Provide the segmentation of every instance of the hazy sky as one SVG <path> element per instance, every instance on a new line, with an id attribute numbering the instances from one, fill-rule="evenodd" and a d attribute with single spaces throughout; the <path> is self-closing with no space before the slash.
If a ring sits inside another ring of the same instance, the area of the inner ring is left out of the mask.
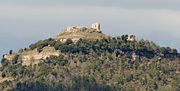
<path id="1" fill-rule="evenodd" d="M 0 55 L 7 53 L 10 49 L 17 50 L 20 48 L 29 47 L 27 46 L 37 41 L 45 39 L 51 37 L 55 37 L 60 31 L 68 26 L 82 26 L 91 27 L 91 23 L 97 22 L 97 21 L 101 23 L 101 28 L 104 34 L 116 36 L 126 34 L 132 34 L 136 35 L 139 39 L 143 38 L 147 40 L 153 41 L 158 44 L 162 46 L 169 46 L 180 50 L 180 35 L 179 37 L 180 31 L 180 0 L 0 0 L 0 43 L 1 41 L 0 48 Z"/>

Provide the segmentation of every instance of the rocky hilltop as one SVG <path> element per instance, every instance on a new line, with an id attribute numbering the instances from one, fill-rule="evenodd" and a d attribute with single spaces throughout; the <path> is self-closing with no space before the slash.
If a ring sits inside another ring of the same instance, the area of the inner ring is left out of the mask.
<path id="1" fill-rule="evenodd" d="M 108 36 L 102 33 L 102 31 L 100 29 L 100 23 L 96 23 L 92 24 L 92 27 L 90 28 L 78 26 L 69 27 L 61 32 L 59 34 L 55 39 L 55 40 L 59 40 L 63 42 L 64 42 L 68 39 L 71 39 L 75 42 L 79 40 L 80 38 L 90 40 L 94 40 L 98 39 L 107 38 Z"/>

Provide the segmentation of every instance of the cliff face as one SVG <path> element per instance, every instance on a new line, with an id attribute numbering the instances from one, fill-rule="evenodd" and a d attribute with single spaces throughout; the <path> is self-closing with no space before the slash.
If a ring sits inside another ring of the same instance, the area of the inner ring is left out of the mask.
<path id="1" fill-rule="evenodd" d="M 32 51 L 28 51 L 21 54 L 20 58 L 22 61 L 22 65 L 28 65 L 33 64 L 31 65 L 36 64 L 38 64 L 40 61 L 45 59 L 51 55 L 58 56 L 59 56 L 60 52 L 59 54 L 59 51 L 57 51 L 52 47 L 47 47 L 43 48 L 43 51 L 39 53 L 37 50 L 38 49 L 36 49 Z"/>
<path id="2" fill-rule="evenodd" d="M 16 56 L 18 55 L 19 56 L 17 60 L 23 64 L 21 65 L 28 65 L 33 64 L 31 65 L 37 64 L 42 60 L 43 60 L 50 56 L 50 55 L 59 56 L 60 52 L 59 54 L 59 51 L 57 51 L 52 47 L 44 47 L 42 52 L 38 52 L 37 49 L 25 51 L 21 53 L 8 54 L 3 57 L 9 61 L 12 61 L 15 57 Z"/>

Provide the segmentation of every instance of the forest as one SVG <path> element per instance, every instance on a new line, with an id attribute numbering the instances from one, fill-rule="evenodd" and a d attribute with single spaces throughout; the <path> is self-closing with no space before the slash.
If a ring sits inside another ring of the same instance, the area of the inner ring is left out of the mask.
<path id="1" fill-rule="evenodd" d="M 52 47 L 60 52 L 59 56 L 51 56 L 44 59 L 38 64 L 26 66 L 27 65 L 22 65 L 19 55 L 15 56 L 12 61 L 2 58 L 1 63 L 0 70 L 2 78 L 7 78 L 11 77 L 14 79 L 8 81 L 0 82 L 0 90 L 17 91 L 180 91 L 180 55 L 177 50 L 169 47 L 162 47 L 154 43 L 147 40 L 140 40 L 128 41 L 127 39 L 128 35 L 121 35 L 123 36 L 105 38 L 101 39 L 93 40 L 79 39 L 76 43 L 69 39 L 65 42 L 57 41 L 51 38 L 45 40 L 41 40 L 35 43 L 30 45 L 29 48 L 21 49 L 20 48 L 19 52 L 38 49 L 37 50 L 40 54 L 46 46 Z"/>

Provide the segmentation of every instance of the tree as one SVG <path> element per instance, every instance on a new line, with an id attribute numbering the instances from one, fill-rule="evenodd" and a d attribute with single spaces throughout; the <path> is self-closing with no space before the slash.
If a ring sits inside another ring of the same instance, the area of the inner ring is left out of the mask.
<path id="1" fill-rule="evenodd" d="M 64 45 L 59 41 L 57 41 L 54 46 L 55 49 L 58 50 L 59 50 L 60 46 Z"/>
<path id="2" fill-rule="evenodd" d="M 165 55 L 169 52 L 168 51 L 165 47 L 161 47 L 160 50 L 161 53 Z"/>
<path id="3" fill-rule="evenodd" d="M 9 54 L 12 54 L 13 50 L 11 50 L 10 49 Z"/>
<path id="4" fill-rule="evenodd" d="M 2 58 L 1 63 L 3 66 L 4 67 L 8 66 L 8 60 L 7 60 L 4 58 Z"/>
<path id="5" fill-rule="evenodd" d="M 44 50 L 41 48 L 37 48 L 37 50 L 39 53 Z"/>
<path id="6" fill-rule="evenodd" d="M 67 45 L 72 44 L 73 43 L 72 39 L 67 39 L 65 43 Z"/>
<path id="7" fill-rule="evenodd" d="M 176 49 L 172 49 L 172 53 L 175 55 L 179 54 L 178 53 Z"/>
<path id="8" fill-rule="evenodd" d="M 13 59 L 12 62 L 13 64 L 17 64 L 17 63 L 19 56 L 20 55 L 16 55 Z"/>
<path id="9" fill-rule="evenodd" d="M 4 71 L 2 74 L 2 78 L 6 77 L 6 75 Z"/>
<path id="10" fill-rule="evenodd" d="M 36 48 L 36 45 L 34 44 L 32 44 L 28 47 L 32 50 Z"/>
<path id="11" fill-rule="evenodd" d="M 22 48 L 21 49 L 20 48 L 18 52 L 21 53 L 24 51 Z"/>

